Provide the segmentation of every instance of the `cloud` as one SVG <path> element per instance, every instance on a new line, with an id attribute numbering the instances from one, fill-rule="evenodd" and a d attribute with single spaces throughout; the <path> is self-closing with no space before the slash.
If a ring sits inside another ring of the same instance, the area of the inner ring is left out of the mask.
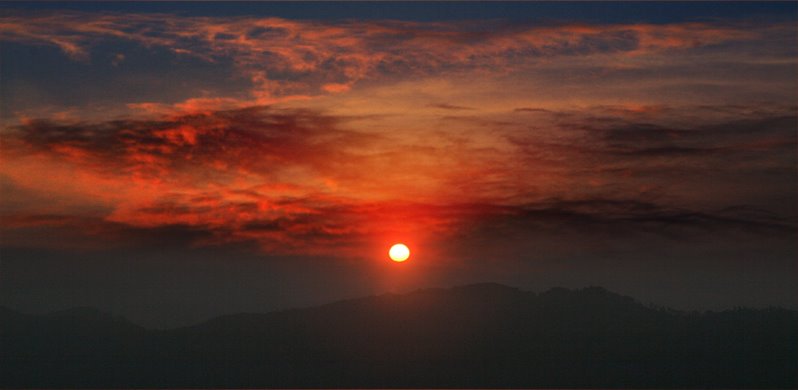
<path id="1" fill-rule="evenodd" d="M 101 123 L 83 123 L 65 124 L 42 120 L 33 120 L 17 128 L 10 153 L 40 152 L 59 156 L 68 161 L 111 174 L 129 174 L 134 177 L 167 179 L 170 174 L 183 172 L 192 167 L 207 168 L 206 174 L 243 173 L 254 170 L 272 170 L 295 164 L 322 167 L 332 155 L 343 152 L 347 145 L 355 145 L 365 140 L 354 133 L 337 129 L 337 123 L 344 119 L 320 115 L 300 110 L 274 110 L 262 107 L 220 112 L 209 114 L 193 114 L 159 120 L 120 120 Z"/>
<path id="2" fill-rule="evenodd" d="M 57 117 L 42 110 L 20 117 L 19 124 L 2 129 L 0 174 L 14 201 L 4 205 L 2 225 L 11 241 L 27 242 L 46 234 L 74 239 L 80 231 L 95 239 L 103 234 L 140 236 L 172 229 L 189 245 L 234 245 L 255 243 L 263 252 L 363 256 L 373 244 L 394 239 L 476 241 L 475 233 L 495 240 L 620 240 L 640 234 L 667 237 L 707 234 L 780 235 L 795 230 L 796 106 L 784 98 L 786 81 L 794 81 L 794 53 L 784 45 L 794 40 L 793 25 L 750 21 L 655 24 L 521 24 L 497 21 L 434 23 L 387 21 L 330 22 L 240 17 L 191 17 L 179 15 L 15 12 L 0 17 L 0 40 L 26 45 L 49 45 L 90 67 L 94 50 L 115 49 L 101 60 L 114 71 L 135 67 L 136 54 L 168 51 L 170 58 L 232 67 L 236 76 L 249 81 L 249 90 L 230 95 L 207 92 L 179 101 L 113 101 L 133 111 L 117 118 L 75 115 Z"/>
<path id="3" fill-rule="evenodd" d="M 472 107 L 453 105 L 445 103 L 440 103 L 436 104 L 431 104 L 428 106 L 435 108 L 446 110 L 474 110 L 474 108 Z"/>
<path id="4" fill-rule="evenodd" d="M 174 229 L 186 232 L 189 245 L 241 245 L 253 243 L 267 253 L 330 254 L 353 257 L 364 256 L 374 244 L 399 237 L 418 240 L 457 241 L 477 230 L 494 239 L 518 237 L 605 237 L 610 241 L 639 234 L 680 238 L 710 234 L 781 235 L 794 233 L 797 224 L 785 203 L 774 203 L 768 196 L 776 187 L 789 192 L 795 159 L 794 107 L 666 107 L 628 110 L 600 106 L 577 111 L 515 111 L 518 118 L 498 121 L 478 116 L 461 119 L 462 126 L 413 139 L 409 134 L 364 130 L 385 119 L 335 116 L 307 109 L 259 107 L 177 116 L 167 115 L 155 120 L 117 120 L 97 123 L 32 120 L 9 131 L 3 142 L 4 175 L 29 193 L 70 194 L 87 204 L 68 203 L 48 214 L 36 214 L 34 205 L 15 205 L 22 213 L 6 210 L 2 225 L 11 240 L 31 241 L 22 232 L 41 227 L 73 237 L 78 230 L 100 237 L 104 229 L 116 236 Z M 754 195 L 730 193 L 715 197 L 705 175 L 735 176 L 735 181 L 716 179 L 718 186 L 743 182 Z M 543 131 L 518 131 L 527 114 L 551 121 Z M 65 182 L 47 179 L 47 174 L 59 176 L 78 171 L 82 175 Z M 708 110 L 716 114 L 690 126 L 684 125 Z M 683 187 L 701 182 L 704 188 Z"/>
<path id="5" fill-rule="evenodd" d="M 624 58 L 654 58 L 676 51 L 695 50 L 733 43 L 760 41 L 793 29 L 789 24 L 762 25 L 751 22 L 728 23 L 620 24 L 596 25 L 554 24 L 524 25 L 492 21 L 453 23 L 431 23 L 392 21 L 360 21 L 330 22 L 244 17 L 195 17 L 161 14 L 132 14 L 65 12 L 9 12 L 0 19 L 0 40 L 27 44 L 56 46 L 73 59 L 89 62 L 92 49 L 108 42 L 129 42 L 148 48 L 166 49 L 174 54 L 212 63 L 231 60 L 241 76 L 251 80 L 252 88 L 246 98 L 229 97 L 228 106 L 215 108 L 231 108 L 315 96 L 320 92 L 337 93 L 346 91 L 359 81 L 398 75 L 425 75 L 479 70 L 490 74 L 501 74 L 525 68 L 531 63 L 545 63 L 558 58 L 587 58 L 591 62 L 608 69 L 624 69 L 634 65 Z M 126 58 L 124 53 L 114 53 L 114 65 Z"/>
<path id="6" fill-rule="evenodd" d="M 208 230 L 184 225 L 174 224 L 144 228 L 111 221 L 101 218 L 86 216 L 50 214 L 26 214 L 24 215 L 4 215 L 0 224 L 0 232 L 3 248 L 43 248 L 53 250 L 68 250 L 80 252 L 126 248 L 155 247 L 162 249 L 167 248 L 185 248 L 194 246 L 208 241 L 213 232 Z"/>

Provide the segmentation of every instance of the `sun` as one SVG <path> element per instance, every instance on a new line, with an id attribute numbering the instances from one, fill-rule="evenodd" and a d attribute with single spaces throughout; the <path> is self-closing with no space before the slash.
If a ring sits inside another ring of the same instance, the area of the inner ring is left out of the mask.
<path id="1" fill-rule="evenodd" d="M 391 247 L 389 251 L 389 258 L 395 262 L 404 262 L 409 258 L 410 252 L 409 248 L 405 245 L 401 243 L 397 243 Z"/>

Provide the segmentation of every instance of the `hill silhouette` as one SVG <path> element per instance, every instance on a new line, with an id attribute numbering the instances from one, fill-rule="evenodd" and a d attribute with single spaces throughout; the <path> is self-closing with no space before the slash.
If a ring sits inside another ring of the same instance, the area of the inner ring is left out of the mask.
<path id="1" fill-rule="evenodd" d="M 539 294 L 489 283 L 445 289 L 428 289 L 406 294 L 389 294 L 333 303 L 318 307 L 259 314 L 239 314 L 219 317 L 194 326 L 167 330 L 149 330 L 92 309 L 74 309 L 41 316 L 27 315 L 0 307 L 0 387 L 395 387 L 724 387 L 728 388 L 797 387 L 798 379 L 798 312 L 784 309 L 740 309 L 718 312 L 680 312 L 643 305 L 630 298 L 596 287 L 574 290 L 556 288 Z"/>

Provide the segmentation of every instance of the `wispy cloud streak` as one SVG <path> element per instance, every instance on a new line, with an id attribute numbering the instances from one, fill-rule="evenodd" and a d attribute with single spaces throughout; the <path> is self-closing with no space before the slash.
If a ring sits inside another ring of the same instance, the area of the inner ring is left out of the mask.
<path id="1" fill-rule="evenodd" d="M 231 58 L 241 73 L 252 81 L 253 87 L 246 104 L 267 104 L 284 99 L 348 91 L 355 82 L 381 75 L 421 75 L 479 69 L 485 72 L 506 72 L 559 57 L 588 57 L 605 67 L 622 68 L 630 66 L 623 59 L 722 45 L 727 43 L 758 41 L 793 28 L 788 24 L 770 25 L 715 23 L 592 25 L 542 25 L 532 26 L 494 22 L 450 23 L 422 23 L 395 21 L 368 22 L 354 21 L 336 23 L 265 18 L 226 18 L 192 17 L 158 14 L 102 14 L 68 12 L 53 14 L 11 14 L 0 19 L 0 39 L 13 42 L 55 46 L 74 59 L 88 62 L 92 47 L 108 41 L 129 41 L 148 48 L 164 48 L 179 56 L 187 56 L 210 62 Z M 235 106 L 236 99 L 198 98 L 186 103 L 181 107 Z"/>

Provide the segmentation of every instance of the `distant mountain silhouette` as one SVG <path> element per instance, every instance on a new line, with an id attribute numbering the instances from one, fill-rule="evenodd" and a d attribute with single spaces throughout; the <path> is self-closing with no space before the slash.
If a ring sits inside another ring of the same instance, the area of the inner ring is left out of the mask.
<path id="1" fill-rule="evenodd" d="M 90 309 L 74 309 L 41 316 L 27 315 L 0 307 L 0 387 L 485 387 L 660 387 L 793 388 L 798 386 L 798 312 L 781 309 L 739 309 L 720 312 L 689 313 L 645 306 L 627 297 L 596 287 L 574 290 L 557 288 L 538 294 L 491 283 L 444 289 L 429 289 L 401 295 L 389 294 L 338 302 L 318 307 L 259 314 L 241 314 L 219 317 L 196 326 L 167 330 L 147 330 L 119 318 Z"/>

